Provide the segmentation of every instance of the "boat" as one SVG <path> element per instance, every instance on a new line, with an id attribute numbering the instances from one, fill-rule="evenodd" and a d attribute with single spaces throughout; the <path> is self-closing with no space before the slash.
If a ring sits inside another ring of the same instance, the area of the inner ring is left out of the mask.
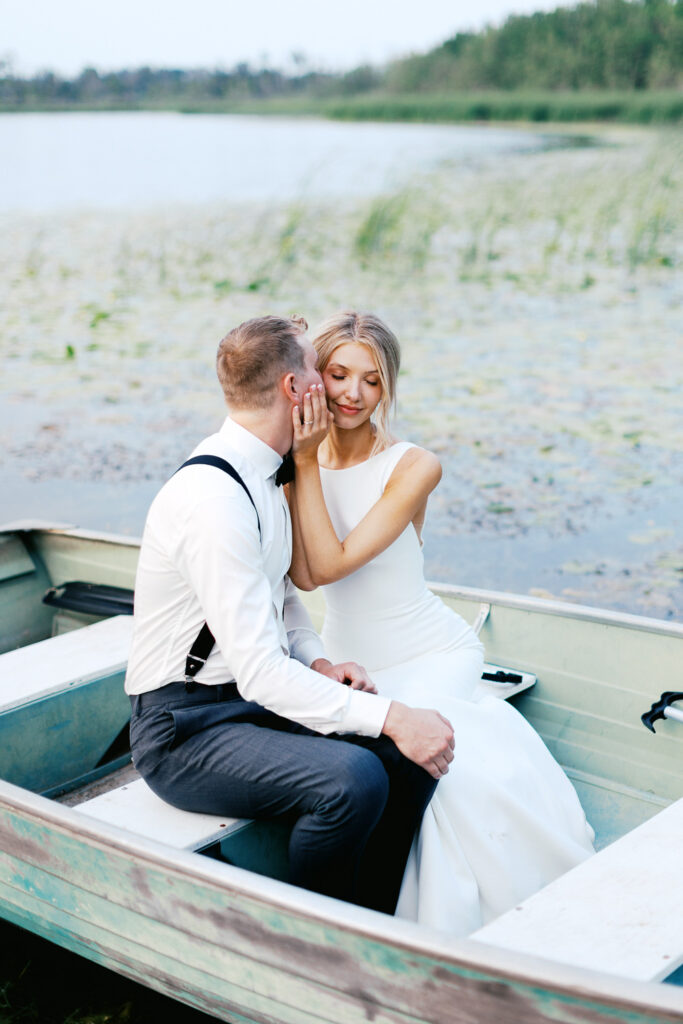
<path id="1" fill-rule="evenodd" d="M 683 834 L 683 702 L 683 625 L 535 598 L 443 585 L 433 587 L 443 600 L 479 628 L 493 671 L 489 673 L 542 736 L 571 779 L 597 834 L 598 854 L 468 939 L 452 939 L 442 933 L 293 887 L 286 882 L 286 822 L 223 820 L 169 809 L 136 776 L 127 741 L 129 705 L 123 689 L 138 541 L 38 522 L 20 522 L 0 530 L 0 912 L 6 920 L 224 1021 L 258 1024 L 399 1024 L 589 1022 L 683 1021 L 683 877 L 680 869 Z M 322 613 L 321 597 L 305 595 L 316 624 Z"/>

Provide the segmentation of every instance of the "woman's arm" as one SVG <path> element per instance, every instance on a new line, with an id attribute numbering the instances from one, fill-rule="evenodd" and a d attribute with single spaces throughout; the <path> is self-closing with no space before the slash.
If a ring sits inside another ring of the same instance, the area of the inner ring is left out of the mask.
<path id="1" fill-rule="evenodd" d="M 303 591 L 313 591 L 317 585 L 313 580 L 307 560 L 305 547 L 302 537 L 298 513 L 298 503 L 296 495 L 296 482 L 292 481 L 284 487 L 290 509 L 292 528 L 292 557 L 288 575 L 297 588 Z"/>
<path id="2" fill-rule="evenodd" d="M 441 466 L 435 455 L 422 449 L 412 447 L 401 457 L 388 482 L 383 494 L 363 519 L 342 542 L 334 531 L 324 500 L 317 459 L 317 444 L 310 442 L 322 413 L 317 407 L 318 400 L 316 395 L 312 401 L 313 426 L 308 435 L 297 412 L 294 418 L 294 457 L 296 465 L 296 480 L 295 499 L 299 537 L 304 549 L 311 580 L 316 585 L 331 583 L 347 576 L 374 558 L 394 542 L 410 522 L 422 513 L 428 496 L 441 479 Z"/>

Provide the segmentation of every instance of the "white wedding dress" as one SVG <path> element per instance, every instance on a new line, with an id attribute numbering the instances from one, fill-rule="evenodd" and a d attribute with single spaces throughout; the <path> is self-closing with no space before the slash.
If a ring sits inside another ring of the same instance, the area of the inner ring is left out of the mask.
<path id="1" fill-rule="evenodd" d="M 503 700 L 488 696 L 475 703 L 471 698 L 482 671 L 483 648 L 468 624 L 425 587 L 421 546 L 412 522 L 391 546 L 351 576 L 324 587 L 327 611 L 322 635 L 328 655 L 333 661 L 355 660 L 366 667 L 381 693 L 413 706 L 436 708 L 451 720 L 455 734 L 455 758 L 428 807 L 407 864 L 397 914 L 462 937 L 471 933 L 591 855 L 593 834 L 571 784 L 538 735 L 518 712 Z M 343 470 L 320 469 L 325 499 L 337 536 L 343 540 L 379 499 L 396 464 L 411 445 L 403 441 L 360 464 Z"/>

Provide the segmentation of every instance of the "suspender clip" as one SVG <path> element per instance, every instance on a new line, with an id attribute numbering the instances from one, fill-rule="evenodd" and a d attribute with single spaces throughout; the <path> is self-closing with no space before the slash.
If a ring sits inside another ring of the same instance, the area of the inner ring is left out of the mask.
<path id="1" fill-rule="evenodd" d="M 186 679 L 193 679 L 196 674 L 203 668 L 206 662 L 206 658 L 199 657 L 191 654 L 187 656 L 185 670 Z"/>

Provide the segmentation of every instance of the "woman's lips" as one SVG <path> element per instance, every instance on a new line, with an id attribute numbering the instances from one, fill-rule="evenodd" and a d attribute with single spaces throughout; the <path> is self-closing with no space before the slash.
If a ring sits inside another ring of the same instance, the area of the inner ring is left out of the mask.
<path id="1" fill-rule="evenodd" d="M 356 408 L 343 406 L 338 404 L 337 407 L 341 412 L 347 415 L 354 415 L 360 412 L 361 410 Z"/>

